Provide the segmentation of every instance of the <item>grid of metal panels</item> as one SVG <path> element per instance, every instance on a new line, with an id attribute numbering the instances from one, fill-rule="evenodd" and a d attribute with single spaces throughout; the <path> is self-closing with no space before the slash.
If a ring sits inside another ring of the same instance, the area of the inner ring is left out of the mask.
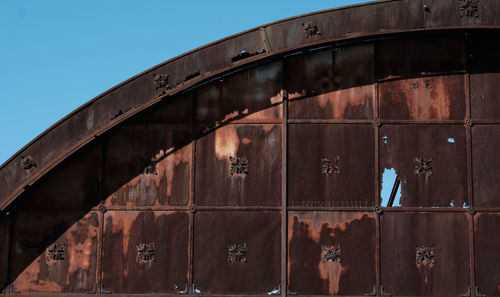
<path id="1" fill-rule="evenodd" d="M 130 119 L 66 162 L 24 194 L 16 204 L 15 212 L 1 219 L 0 234 L 7 233 L 9 247 L 0 246 L 0 255 L 8 259 L 6 293 L 48 295 L 55 293 L 170 296 L 179 295 L 240 295 L 447 296 L 500 295 L 494 249 L 496 244 L 489 233 L 499 227 L 496 193 L 496 130 L 500 119 L 483 105 L 496 103 L 494 85 L 496 69 L 484 62 L 486 49 L 475 47 L 475 40 L 491 38 L 480 33 L 456 31 L 421 34 L 343 46 L 333 44 L 327 49 L 307 49 L 230 75 L 170 99 Z M 401 207 L 381 207 L 380 194 L 383 172 L 390 167 L 396 171 L 402 194 Z M 360 64 L 354 62 L 359 54 Z"/>

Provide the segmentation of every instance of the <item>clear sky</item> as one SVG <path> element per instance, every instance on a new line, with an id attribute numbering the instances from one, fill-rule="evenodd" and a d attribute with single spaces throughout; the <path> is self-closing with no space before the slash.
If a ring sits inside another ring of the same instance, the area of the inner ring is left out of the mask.
<path id="1" fill-rule="evenodd" d="M 284 0 L 221 1 L 193 0 L 188 1 L 158 0 L 133 1 L 129 0 L 89 0 L 79 1 L 57 0 L 0 0 L 0 164 L 38 135 L 70 112 L 109 88 L 157 64 L 202 45 L 257 26 L 284 18 L 319 10 L 366 2 L 357 0 L 316 0 L 312 1 Z"/>

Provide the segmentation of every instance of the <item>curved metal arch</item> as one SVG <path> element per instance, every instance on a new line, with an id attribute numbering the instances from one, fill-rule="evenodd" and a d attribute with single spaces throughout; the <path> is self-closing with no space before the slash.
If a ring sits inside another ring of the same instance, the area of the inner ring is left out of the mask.
<path id="1" fill-rule="evenodd" d="M 160 64 L 112 88 L 88 102 L 49 128 L 15 154 L 0 167 L 0 210 L 3 210 L 23 192 L 25 187 L 30 186 L 69 156 L 103 134 L 111 128 L 143 110 L 179 93 L 225 74 L 295 50 L 336 42 L 352 42 L 362 38 L 377 38 L 383 35 L 419 31 L 476 28 L 499 28 L 496 17 L 500 11 L 500 4 L 495 0 L 482 0 L 478 7 L 465 11 L 459 1 L 435 0 L 431 5 L 423 0 L 404 1 L 394 0 L 386 0 L 316 12 L 282 20 L 243 32 L 201 47 Z"/>

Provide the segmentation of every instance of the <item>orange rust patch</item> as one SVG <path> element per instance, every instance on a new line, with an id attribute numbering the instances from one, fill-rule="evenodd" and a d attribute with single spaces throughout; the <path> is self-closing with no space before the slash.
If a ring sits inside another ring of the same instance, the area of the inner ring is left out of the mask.
<path id="1" fill-rule="evenodd" d="M 294 99 L 298 98 L 303 97 L 306 95 L 306 91 L 304 90 L 303 90 L 299 92 L 289 93 L 288 95 L 288 99 Z"/>
<path id="2" fill-rule="evenodd" d="M 325 109 L 329 101 L 332 107 L 332 111 L 335 119 L 343 119 L 344 112 L 348 106 L 356 107 L 362 105 L 366 102 L 367 98 L 371 98 L 373 100 L 375 92 L 375 85 L 364 86 L 351 88 L 332 92 L 316 96 L 318 104 L 322 109 Z"/>
<path id="3" fill-rule="evenodd" d="M 282 90 L 276 95 L 271 97 L 270 100 L 271 104 L 275 104 L 283 101 L 283 98 L 284 90 Z"/>
<path id="4" fill-rule="evenodd" d="M 236 156 L 240 142 L 236 129 L 235 125 L 228 125 L 220 128 L 215 131 L 215 140 L 214 149 L 216 156 L 219 160 L 227 159 L 230 157 Z"/>
<path id="5" fill-rule="evenodd" d="M 267 122 L 280 123 L 282 120 L 282 105 L 280 104 L 275 106 L 258 111 L 251 114 L 240 119 L 234 121 L 234 123 L 246 123 Z M 248 109 L 247 112 L 248 114 Z"/>
<path id="6" fill-rule="evenodd" d="M 243 138 L 242 141 L 242 143 L 246 145 L 247 144 L 251 143 L 251 139 L 247 138 Z"/>

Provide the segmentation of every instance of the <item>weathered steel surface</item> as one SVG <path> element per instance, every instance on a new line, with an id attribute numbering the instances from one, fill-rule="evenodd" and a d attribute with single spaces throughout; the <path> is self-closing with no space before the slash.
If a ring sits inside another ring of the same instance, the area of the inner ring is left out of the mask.
<path id="1" fill-rule="evenodd" d="M 62 212 L 34 211 L 21 211 L 16 214 L 14 225 L 14 233 L 12 234 L 11 271 L 14 277 L 12 284 L 14 292 L 65 292 L 84 293 L 93 289 L 97 278 L 97 241 L 99 225 L 97 212 L 90 212 L 78 221 L 74 223 L 74 214 L 68 211 Z"/>
<path id="2" fill-rule="evenodd" d="M 474 218 L 475 244 L 475 256 L 476 260 L 475 264 L 476 274 L 476 284 L 480 292 L 489 296 L 496 296 L 500 294 L 500 271 L 497 264 L 500 262 L 500 256 L 498 252 L 500 248 L 500 242 L 494 232 L 491 231 L 500 229 L 500 213 L 479 213 Z"/>
<path id="3" fill-rule="evenodd" d="M 195 288 L 206 294 L 265 294 L 280 288 L 280 219 L 280 212 L 254 211 L 256 212 L 240 211 L 232 211 L 218 212 L 202 211 L 195 214 L 194 237 L 194 280 Z"/>
<path id="4" fill-rule="evenodd" d="M 291 293 L 322 295 L 364 295 L 371 292 L 376 284 L 375 278 L 375 217 L 371 213 L 349 212 L 307 212 L 289 212 L 288 217 L 288 240 L 289 260 L 288 280 Z"/>
<path id="5" fill-rule="evenodd" d="M 458 296 L 466 294 L 470 286 L 469 263 L 469 237 L 468 233 L 469 227 L 466 213 L 406 213 L 384 213 L 381 217 L 381 279 L 384 292 L 393 296 Z"/>
<path id="6" fill-rule="evenodd" d="M 467 200 L 467 164 L 465 128 L 461 125 L 383 125 L 379 133 L 380 167 L 380 179 L 386 169 L 395 169 L 397 175 L 401 182 L 401 197 L 400 202 L 402 207 L 464 207 Z M 385 183 L 381 180 L 382 184 L 393 188 L 392 184 Z"/>
<path id="7" fill-rule="evenodd" d="M 419 38 L 386 40 L 377 42 L 376 47 L 377 56 L 375 61 L 376 75 L 377 79 L 392 79 L 407 78 L 425 75 L 441 73 L 448 73 L 465 71 L 465 46 L 463 36 L 455 36 L 451 33 L 446 36 L 427 36 Z"/>
<path id="8" fill-rule="evenodd" d="M 379 84 L 380 116 L 381 119 L 402 120 L 463 120 L 465 116 L 465 81 L 463 75 L 456 75 L 452 76 L 441 76 L 416 78 L 387 82 Z"/>
<path id="9" fill-rule="evenodd" d="M 289 147 L 288 164 L 289 168 L 288 183 L 288 204 L 296 206 L 324 206 L 347 207 L 365 207 L 374 205 L 374 177 L 375 171 L 374 166 L 374 129 L 372 125 L 297 124 L 290 124 L 288 137 Z"/>
<path id="10" fill-rule="evenodd" d="M 188 213 L 180 212 L 162 212 L 113 211 L 105 213 L 104 222 L 102 283 L 105 291 L 116 293 L 176 293 L 176 286 L 183 288 L 188 284 L 187 277 L 189 262 L 189 218 Z"/>
<path id="11" fill-rule="evenodd" d="M 423 0 L 413 0 L 411 1 L 381 1 L 378 3 L 372 2 L 359 7 L 320 12 L 289 19 L 266 26 L 265 30 L 270 42 L 271 48 L 275 51 L 283 51 L 287 49 L 300 47 L 305 45 L 318 43 L 336 39 L 362 36 L 369 32 L 373 34 L 382 33 L 393 30 L 397 31 L 403 28 L 409 30 L 423 27 Z M 309 29 L 316 26 L 318 31 Z"/>
<path id="12" fill-rule="evenodd" d="M 282 188 L 278 182 L 281 178 L 281 150 L 282 146 L 281 137 L 282 129 L 281 125 L 271 124 L 252 125 L 248 124 L 229 124 L 218 129 L 214 132 L 198 140 L 196 144 L 196 155 L 195 200 L 197 205 L 280 205 Z"/>
<path id="13" fill-rule="evenodd" d="M 156 124 L 154 125 L 132 125 L 121 127 L 110 136 L 106 146 L 105 169 L 104 177 L 105 185 L 106 205 L 137 206 L 165 206 L 186 205 L 188 200 L 190 185 L 190 176 L 192 145 L 188 144 L 191 140 L 191 125 Z"/>
<path id="14" fill-rule="evenodd" d="M 133 294 L 163 295 L 306 294 L 312 295 L 475 296 L 499 294 L 495 252 L 498 243 L 490 236 L 498 228 L 497 146 L 499 63 L 495 56 L 500 49 L 496 29 L 477 26 L 496 26 L 500 4 L 492 0 L 416 1 L 381 1 L 356 7 L 320 12 L 280 21 L 222 40 L 155 67 L 95 99 L 59 123 L 4 164 L 0 170 L 0 209 L 10 208 L 0 216 L 0 284 L 6 293 L 29 294 L 110 294 L 122 296 Z M 379 187 L 398 189 L 381 178 L 388 169 L 395 169 L 401 189 L 400 208 L 376 208 Z"/>
<path id="15" fill-rule="evenodd" d="M 102 146 L 99 142 L 95 142 L 83 148 L 59 165 L 48 174 L 39 182 L 28 188 L 22 198 L 18 200 L 17 207 L 27 209 L 32 209 L 36 210 L 40 209 L 57 210 L 61 211 L 66 210 L 76 211 L 82 214 L 86 213 L 92 207 L 99 203 L 100 198 L 102 167 Z"/>
<path id="16" fill-rule="evenodd" d="M 470 74 L 471 110 L 471 118 L 485 120 L 500 120 L 500 101 L 498 100 L 498 96 L 500 89 L 500 73 L 484 73 L 480 74 Z"/>
<path id="17" fill-rule="evenodd" d="M 301 55 L 291 56 L 286 61 L 286 87 L 289 99 L 301 99 L 290 101 L 289 106 L 289 119 L 362 119 L 373 118 L 374 98 L 374 86 L 369 84 L 374 80 L 373 73 L 374 69 L 373 64 L 374 48 L 373 43 L 353 46 L 346 46 L 328 50 L 315 51 Z"/>
<path id="18" fill-rule="evenodd" d="M 499 147 L 500 143 L 499 135 L 500 131 L 500 126 L 494 125 L 476 125 L 472 127 L 472 148 L 473 170 L 473 189 L 474 205 L 477 207 L 500 207 L 500 202 L 498 198 L 498 194 L 500 190 L 500 186 L 498 182 L 500 161 Z"/>
<path id="19" fill-rule="evenodd" d="M 0 291 L 1 293 L 8 283 L 9 259 L 10 234 L 11 236 L 10 227 L 10 217 L 0 213 L 0 274 Z"/>

